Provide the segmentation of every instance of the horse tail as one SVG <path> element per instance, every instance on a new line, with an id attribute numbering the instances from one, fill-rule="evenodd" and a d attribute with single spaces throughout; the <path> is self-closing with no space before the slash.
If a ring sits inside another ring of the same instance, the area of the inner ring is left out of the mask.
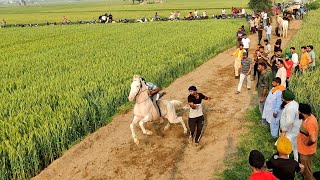
<path id="1" fill-rule="evenodd" d="M 182 102 L 177 100 L 171 100 L 170 103 L 175 107 L 181 106 L 182 104 Z"/>

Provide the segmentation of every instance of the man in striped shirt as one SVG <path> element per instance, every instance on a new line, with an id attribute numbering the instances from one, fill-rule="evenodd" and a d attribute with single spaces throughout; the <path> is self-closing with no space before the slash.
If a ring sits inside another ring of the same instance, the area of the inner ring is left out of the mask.
<path id="1" fill-rule="evenodd" d="M 238 88 L 236 94 L 239 94 L 241 92 L 241 88 L 244 80 L 246 77 L 247 85 L 247 89 L 250 90 L 251 86 L 251 82 L 250 75 L 252 68 L 252 61 L 246 56 L 248 56 L 247 52 L 244 52 L 243 55 L 243 59 L 242 57 L 240 69 L 241 70 L 239 84 L 238 83 Z"/>

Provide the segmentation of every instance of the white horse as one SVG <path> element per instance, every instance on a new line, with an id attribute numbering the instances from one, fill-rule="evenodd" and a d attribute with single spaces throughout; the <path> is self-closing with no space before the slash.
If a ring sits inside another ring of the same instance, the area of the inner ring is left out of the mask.
<path id="1" fill-rule="evenodd" d="M 130 93 L 128 97 L 129 101 L 136 101 L 134 108 L 134 117 L 132 122 L 130 125 L 131 130 L 133 139 L 136 144 L 139 144 L 139 140 L 137 138 L 134 128 L 137 123 L 139 123 L 139 125 L 142 130 L 143 134 L 152 135 L 152 131 L 146 130 L 143 123 L 154 120 L 159 120 L 160 117 L 156 109 L 153 104 L 151 99 L 148 94 L 148 90 L 145 84 L 139 76 L 135 75 L 131 84 L 131 88 Z M 174 100 L 170 101 L 164 100 L 159 100 L 158 102 L 160 109 L 162 117 L 168 120 L 168 124 L 165 126 L 164 130 L 166 130 L 170 127 L 170 123 L 181 123 L 183 127 L 185 135 L 187 133 L 187 129 L 182 117 L 177 117 L 175 106 L 178 106 L 182 104 L 180 101 Z"/>
<path id="2" fill-rule="evenodd" d="M 280 35 L 281 37 L 283 33 L 283 28 L 282 24 L 283 26 L 283 21 L 284 21 L 282 17 L 281 16 L 277 16 L 276 19 L 278 26 L 278 32 Z"/>

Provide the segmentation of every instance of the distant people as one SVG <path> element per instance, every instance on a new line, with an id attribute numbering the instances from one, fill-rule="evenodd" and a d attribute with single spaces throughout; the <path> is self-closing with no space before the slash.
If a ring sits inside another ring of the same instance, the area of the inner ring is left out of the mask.
<path id="1" fill-rule="evenodd" d="M 302 124 L 301 124 L 297 139 L 299 158 L 300 163 L 304 165 L 305 169 L 303 173 L 304 180 L 313 180 L 312 167 L 312 161 L 314 157 L 317 150 L 317 146 L 319 127 L 316 117 L 312 114 L 311 108 L 308 104 L 304 104 L 300 103 L 299 106 L 299 119 L 302 119 Z"/>
<path id="2" fill-rule="evenodd" d="M 222 14 L 221 12 L 222 15 L 226 15 L 226 10 L 224 9 L 222 9 Z"/>
<path id="3" fill-rule="evenodd" d="M 155 20 L 155 21 L 159 20 L 159 16 L 157 12 L 155 12 L 154 17 L 153 15 L 152 21 Z"/>
<path id="4" fill-rule="evenodd" d="M 264 40 L 265 45 L 264 48 L 264 52 L 269 56 L 271 53 L 271 45 L 267 39 Z"/>
<path id="5" fill-rule="evenodd" d="M 284 66 L 287 72 L 286 88 L 289 88 L 289 80 L 291 77 L 291 73 L 293 69 L 293 64 L 294 64 L 292 60 L 291 61 L 292 55 L 292 54 L 287 52 L 285 57 Z"/>
<path id="6" fill-rule="evenodd" d="M 306 50 L 307 50 L 308 53 L 310 57 L 311 61 L 309 64 L 311 69 L 314 69 L 315 67 L 315 61 L 316 57 L 313 49 L 314 49 L 313 45 L 308 45 Z"/>
<path id="7" fill-rule="evenodd" d="M 5 28 L 6 26 L 6 22 L 3 18 L 1 22 L 1 28 Z"/>
<path id="8" fill-rule="evenodd" d="M 279 60 L 283 60 L 282 55 L 282 51 L 281 49 L 277 51 L 276 51 L 272 57 L 271 57 L 270 61 L 272 73 L 273 78 L 277 76 L 276 75 L 278 71 L 278 66 L 277 68 L 278 62 Z"/>
<path id="9" fill-rule="evenodd" d="M 271 37 L 272 27 L 269 22 L 265 28 L 266 30 L 266 39 L 268 39 L 268 41 L 271 41 Z"/>
<path id="10" fill-rule="evenodd" d="M 264 28 L 262 24 L 258 25 L 258 30 L 257 28 L 258 34 L 258 43 L 260 44 L 261 41 Z"/>
<path id="11" fill-rule="evenodd" d="M 242 41 L 243 36 L 244 32 L 243 33 L 242 28 L 239 28 L 236 34 L 237 38 L 237 47 L 239 47 Z"/>
<path id="12" fill-rule="evenodd" d="M 309 65 L 309 64 L 311 61 L 311 59 L 306 49 L 307 49 L 306 46 L 302 46 L 301 49 L 302 52 L 301 57 L 299 63 L 299 69 L 303 72 L 304 72 L 308 69 Z"/>
<path id="13" fill-rule="evenodd" d="M 268 21 L 268 16 L 267 12 L 264 12 L 263 17 L 262 15 L 263 21 L 263 25 L 264 27 L 268 24 L 266 23 L 270 23 Z"/>
<path id="14" fill-rule="evenodd" d="M 277 39 L 274 45 L 274 52 L 276 52 L 281 49 L 282 39 L 281 41 L 281 37 L 282 36 L 278 35 Z"/>
<path id="15" fill-rule="evenodd" d="M 298 55 L 295 51 L 295 47 L 290 47 L 290 53 L 292 54 L 292 58 L 291 58 L 294 64 L 293 65 L 293 69 L 295 74 L 298 70 L 299 68 L 299 59 Z"/>
<path id="16" fill-rule="evenodd" d="M 233 55 L 235 56 L 235 61 L 234 65 L 235 71 L 235 79 L 239 79 L 239 70 L 241 66 L 241 61 L 243 57 L 243 53 L 247 51 L 244 49 L 242 44 L 241 43 L 239 47 Z"/>
<path id="17" fill-rule="evenodd" d="M 285 88 L 286 87 L 287 73 L 286 68 L 285 70 L 283 59 L 277 61 L 277 65 L 278 71 L 277 69 L 276 77 L 279 77 L 281 80 L 281 86 L 282 84 Z"/>
<path id="18" fill-rule="evenodd" d="M 203 19 L 208 18 L 207 13 L 206 11 L 203 11 L 202 16 L 202 18 L 205 18 Z"/>
<path id="19" fill-rule="evenodd" d="M 173 12 L 171 12 L 169 18 L 169 20 L 175 20 L 175 13 Z"/>
<path id="20" fill-rule="evenodd" d="M 106 23 L 108 14 L 107 13 L 103 15 L 102 15 L 99 17 L 100 23 Z"/>
<path id="21" fill-rule="evenodd" d="M 180 20 L 180 11 L 177 11 L 175 17 L 176 15 L 176 19 L 179 20 Z"/>
<path id="22" fill-rule="evenodd" d="M 194 13 L 194 17 L 196 18 L 200 17 L 198 15 L 198 10 L 195 9 Z"/>
<path id="23" fill-rule="evenodd" d="M 66 18 L 68 17 L 64 16 L 63 15 L 63 20 L 64 24 L 71 24 L 71 21 Z"/>
<path id="24" fill-rule="evenodd" d="M 246 79 L 247 85 L 247 89 L 250 90 L 251 88 L 251 81 L 250 76 L 252 69 L 252 63 L 251 59 L 247 57 L 248 55 L 248 53 L 247 52 L 243 52 L 243 57 L 241 61 L 240 72 L 240 79 L 238 85 L 237 91 L 236 94 L 240 94 L 242 86 L 244 79 Z"/>
<path id="25" fill-rule="evenodd" d="M 253 17 L 249 20 L 248 24 L 249 22 L 250 32 L 252 34 L 256 33 L 255 32 L 254 18 Z"/>
<path id="26" fill-rule="evenodd" d="M 112 23 L 113 21 L 113 15 L 110 13 L 108 16 L 107 24 L 108 23 Z"/>
<path id="27" fill-rule="evenodd" d="M 246 13 L 245 8 L 242 8 L 241 11 L 241 15 L 245 17 L 246 15 Z"/>
<path id="28" fill-rule="evenodd" d="M 254 172 L 250 175 L 249 180 L 278 180 L 271 172 L 267 171 L 263 171 L 262 169 L 265 163 L 265 159 L 262 153 L 257 150 L 253 150 L 250 152 L 249 159 L 250 168 Z"/>

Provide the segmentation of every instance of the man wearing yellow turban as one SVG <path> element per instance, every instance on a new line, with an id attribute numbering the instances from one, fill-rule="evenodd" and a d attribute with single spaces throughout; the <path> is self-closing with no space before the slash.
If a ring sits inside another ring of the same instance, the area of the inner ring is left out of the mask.
<path id="1" fill-rule="evenodd" d="M 304 167 L 296 161 L 292 159 L 289 158 L 290 153 L 291 155 L 292 150 L 292 146 L 291 142 L 288 138 L 284 137 L 280 137 L 277 142 L 277 148 L 278 154 L 273 155 L 270 159 L 270 160 L 266 162 L 266 165 L 268 169 L 272 169 L 273 171 L 274 176 L 275 176 L 280 180 L 294 180 L 295 174 L 296 173 L 302 172 Z"/>

